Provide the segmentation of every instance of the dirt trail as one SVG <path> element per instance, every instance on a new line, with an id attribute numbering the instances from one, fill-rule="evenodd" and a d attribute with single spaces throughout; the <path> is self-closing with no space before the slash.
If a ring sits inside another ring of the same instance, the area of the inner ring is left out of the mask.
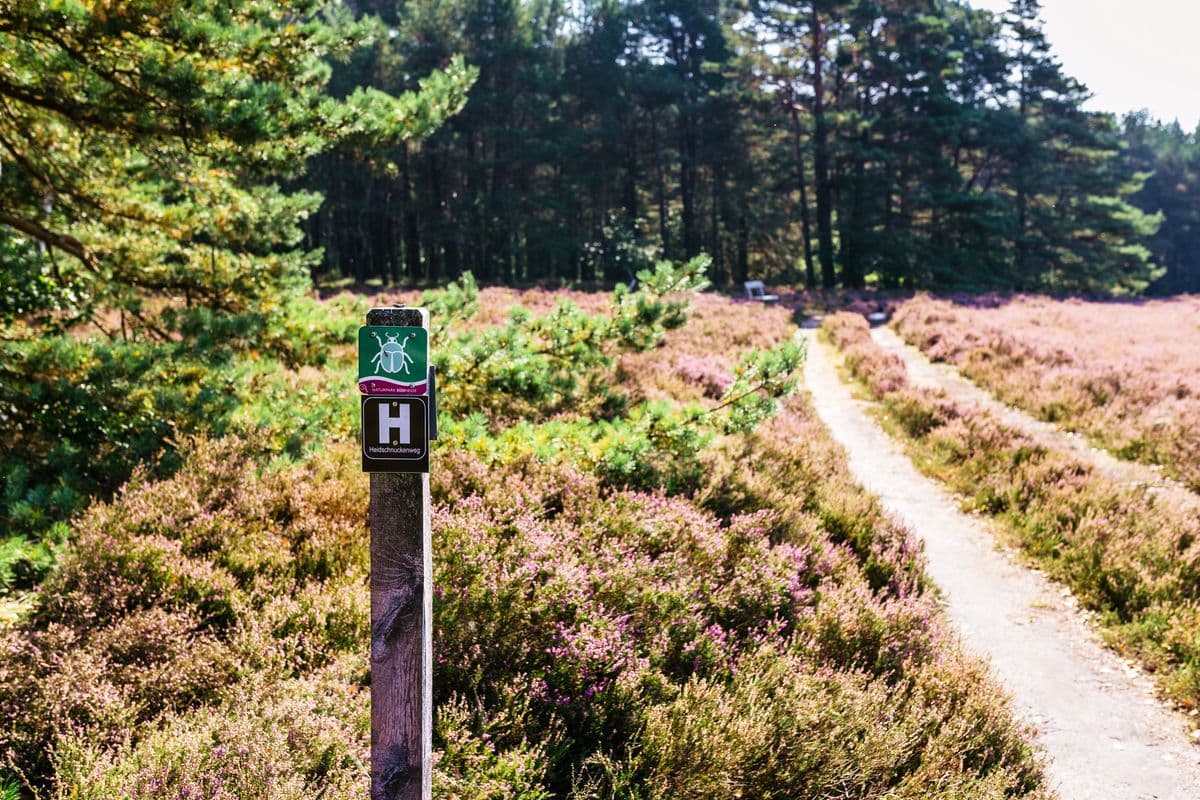
<path id="1" fill-rule="evenodd" d="M 850 466 L 857 480 L 880 497 L 888 511 L 908 524 L 925 543 L 929 574 L 945 595 L 949 618 L 959 631 L 965 648 L 989 661 L 1000 683 L 1011 693 L 1018 713 L 1035 725 L 1049 758 L 1048 772 L 1063 800 L 1195 800 L 1200 797 L 1200 749 L 1189 741 L 1182 718 L 1157 702 L 1151 682 L 1101 646 L 1075 609 L 1069 596 L 1038 573 L 1018 565 L 997 550 L 992 536 L 980 519 L 961 513 L 955 500 L 934 481 L 920 474 L 898 446 L 878 425 L 838 377 L 830 350 L 806 330 L 810 344 L 806 378 L 817 413 L 849 454 Z"/>
<path id="2" fill-rule="evenodd" d="M 980 387 L 962 375 L 953 365 L 932 362 L 917 348 L 907 344 L 894 330 L 883 326 L 871 330 L 872 339 L 886 352 L 893 353 L 903 360 L 911 382 L 916 386 L 944 391 L 949 398 L 959 403 L 983 409 L 1010 427 L 1022 432 L 1044 447 L 1064 452 L 1095 468 L 1106 477 L 1119 483 L 1134 485 L 1146 485 L 1169 501 L 1185 508 L 1200 508 L 1200 497 L 1181 484 L 1165 477 L 1153 467 L 1120 459 L 1105 450 L 1093 447 L 1082 436 L 1062 430 L 998 400 L 987 390 Z"/>

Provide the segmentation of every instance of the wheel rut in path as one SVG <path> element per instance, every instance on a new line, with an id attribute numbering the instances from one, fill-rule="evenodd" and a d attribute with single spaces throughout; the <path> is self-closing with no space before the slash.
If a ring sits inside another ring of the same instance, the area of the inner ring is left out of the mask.
<path id="1" fill-rule="evenodd" d="M 1151 466 L 1117 458 L 1104 449 L 1092 447 L 1085 438 L 1035 418 L 1026 412 L 1001 402 L 988 391 L 963 376 L 953 365 L 932 362 L 917 348 L 906 343 L 893 329 L 878 326 L 871 331 L 872 339 L 886 352 L 894 354 L 903 361 L 911 383 L 917 387 L 944 391 L 947 397 L 958 403 L 984 410 L 1009 427 L 1021 432 L 1043 447 L 1065 453 L 1094 468 L 1105 477 L 1118 483 L 1134 486 L 1144 485 L 1164 499 L 1183 508 L 1200 510 L 1200 496 L 1181 484 L 1164 476 Z"/>
<path id="2" fill-rule="evenodd" d="M 888 512 L 908 525 L 924 543 L 928 574 L 943 592 L 950 621 L 956 627 L 966 650 L 988 661 L 998 681 L 1012 695 L 1017 714 L 1034 725 L 1048 757 L 1048 776 L 1064 800 L 1197 800 L 1200 796 L 1200 749 L 1189 741 L 1182 717 L 1157 701 L 1151 681 L 1101 646 L 1065 593 L 1040 574 L 1019 565 L 997 550 L 991 533 L 981 520 L 961 512 L 955 499 L 934 481 L 920 474 L 895 441 L 870 417 L 867 408 L 839 378 L 829 349 L 808 330 L 809 348 L 806 379 L 817 414 L 848 453 L 851 470 L 860 483 L 879 496 Z"/>

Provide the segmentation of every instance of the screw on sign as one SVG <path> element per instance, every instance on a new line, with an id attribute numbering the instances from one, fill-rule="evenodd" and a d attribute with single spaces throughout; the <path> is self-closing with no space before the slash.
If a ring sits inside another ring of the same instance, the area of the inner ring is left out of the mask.
<path id="1" fill-rule="evenodd" d="M 423 309 L 397 307 L 371 309 L 359 334 L 359 389 L 363 394 L 361 406 L 363 470 L 370 473 L 371 693 L 371 800 L 429 800 L 431 794 L 432 688 L 432 567 L 430 554 L 429 439 L 435 430 L 432 368 L 428 364 L 428 313 Z"/>

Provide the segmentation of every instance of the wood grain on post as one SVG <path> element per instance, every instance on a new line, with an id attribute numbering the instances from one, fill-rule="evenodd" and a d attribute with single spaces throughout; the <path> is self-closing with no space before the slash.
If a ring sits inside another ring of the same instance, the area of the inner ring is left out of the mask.
<path id="1" fill-rule="evenodd" d="M 428 473 L 371 473 L 369 520 L 370 532 L 371 648 L 371 800 L 429 800 L 431 795 L 432 681 L 432 580 Z M 427 314 L 419 308 L 381 308 L 368 311 L 366 325 L 428 326 Z"/>

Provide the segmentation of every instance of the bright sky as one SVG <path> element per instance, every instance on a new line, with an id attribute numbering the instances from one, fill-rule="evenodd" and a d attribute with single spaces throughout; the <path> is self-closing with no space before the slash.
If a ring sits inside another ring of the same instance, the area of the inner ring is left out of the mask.
<path id="1" fill-rule="evenodd" d="M 1043 0 L 1044 31 L 1066 72 L 1085 83 L 1094 95 L 1088 109 L 1119 113 L 1146 108 L 1155 117 L 1167 121 L 1177 119 L 1186 130 L 1195 130 L 1200 117 L 1200 0 Z M 999 12 L 1010 6 L 1008 0 L 967 0 L 971 5 Z"/>

